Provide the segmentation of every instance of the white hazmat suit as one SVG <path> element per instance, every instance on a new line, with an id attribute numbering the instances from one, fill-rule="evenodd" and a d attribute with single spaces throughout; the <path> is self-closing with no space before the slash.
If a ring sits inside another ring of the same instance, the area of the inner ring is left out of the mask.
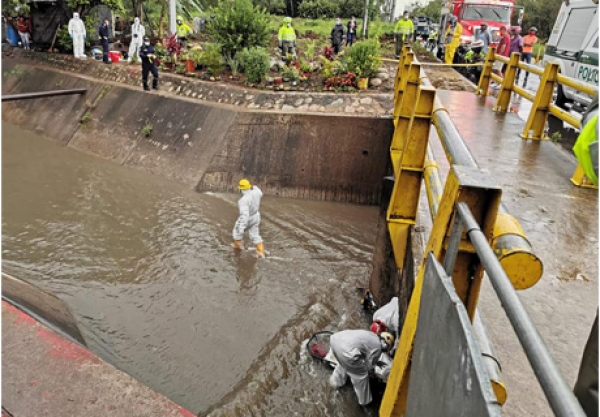
<path id="1" fill-rule="evenodd" d="M 138 62 L 140 62 L 140 58 L 139 53 L 146 33 L 145 28 L 140 22 L 140 18 L 136 17 L 133 24 L 131 28 L 131 33 L 132 35 L 128 53 L 128 60 L 131 61 L 135 55 Z"/>
<path id="2" fill-rule="evenodd" d="M 241 190 L 242 196 L 238 202 L 239 212 L 239 216 L 233 228 L 233 238 L 235 241 L 239 241 L 243 239 L 245 230 L 248 230 L 250 239 L 254 245 L 262 243 L 262 239 L 259 232 L 259 227 L 261 219 L 259 210 L 260 206 L 260 202 L 263 195 L 262 191 L 258 187 L 254 186 L 252 188 L 245 190 Z"/>
<path id="3" fill-rule="evenodd" d="M 73 13 L 73 18 L 69 20 L 68 26 L 68 30 L 69 34 L 73 40 L 73 52 L 75 58 L 85 58 L 84 49 L 84 43 L 86 36 L 86 31 L 84 23 L 80 18 L 78 13 Z"/>
<path id="4" fill-rule="evenodd" d="M 345 330 L 331 335 L 330 342 L 331 349 L 337 359 L 338 364 L 330 378 L 330 383 L 334 389 L 340 388 L 345 385 L 348 375 L 350 378 L 360 405 L 367 405 L 372 401 L 372 397 L 369 380 L 369 372 L 373 371 L 385 347 L 385 343 L 379 336 L 372 332 L 367 330 Z"/>
<path id="5" fill-rule="evenodd" d="M 394 297 L 391 301 L 373 313 L 373 321 L 378 320 L 385 324 L 388 330 L 389 331 L 396 335 L 398 334 L 399 320 L 399 302 L 398 297 Z"/>

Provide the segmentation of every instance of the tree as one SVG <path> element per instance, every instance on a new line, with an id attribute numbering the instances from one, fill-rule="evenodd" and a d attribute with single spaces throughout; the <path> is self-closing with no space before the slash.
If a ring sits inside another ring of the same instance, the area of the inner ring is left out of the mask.
<path id="1" fill-rule="evenodd" d="M 221 0 L 217 7 L 211 8 L 211 12 L 215 17 L 208 27 L 210 33 L 214 40 L 222 45 L 222 52 L 226 55 L 233 57 L 237 52 L 246 48 L 250 48 L 258 46 L 267 46 L 271 34 L 269 28 L 269 15 L 262 9 L 254 6 L 251 0 Z"/>
<path id="2" fill-rule="evenodd" d="M 546 0 L 542 1 L 534 0 L 518 0 L 518 4 L 524 7 L 525 11 L 522 24 L 524 32 L 526 32 L 530 26 L 536 26 L 538 30 L 537 34 L 538 38 L 545 40 L 549 38 L 552 29 L 562 3 L 562 0 Z"/>
<path id="3" fill-rule="evenodd" d="M 440 21 L 441 15 L 442 4 L 442 0 L 431 0 L 427 5 L 423 6 L 418 2 L 412 10 L 412 14 L 419 16 L 426 16 L 430 18 L 434 22 Z"/>

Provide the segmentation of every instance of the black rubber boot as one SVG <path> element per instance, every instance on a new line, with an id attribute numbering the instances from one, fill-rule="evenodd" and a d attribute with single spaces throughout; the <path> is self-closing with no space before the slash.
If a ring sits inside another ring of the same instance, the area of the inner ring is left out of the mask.
<path id="1" fill-rule="evenodd" d="M 154 78 L 153 80 L 153 84 L 152 87 L 154 90 L 158 90 L 158 79 Z"/>
<path id="2" fill-rule="evenodd" d="M 147 82 L 144 82 L 143 85 L 144 90 L 146 91 L 150 91 L 150 89 Z"/>

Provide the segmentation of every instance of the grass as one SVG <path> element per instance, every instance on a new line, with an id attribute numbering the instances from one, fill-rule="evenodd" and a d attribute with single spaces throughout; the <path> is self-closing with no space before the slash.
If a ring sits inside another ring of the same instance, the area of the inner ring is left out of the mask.
<path id="1" fill-rule="evenodd" d="M 541 60 L 544 56 L 545 48 L 545 44 L 537 43 L 533 45 L 533 54 L 532 52 L 533 58 L 537 58 L 539 53 L 539 57 Z"/>
<path id="2" fill-rule="evenodd" d="M 306 37 L 307 33 L 315 35 L 326 40 L 328 39 L 335 23 L 335 19 L 315 19 L 293 18 L 292 25 L 298 33 L 300 37 Z M 384 35 L 388 34 L 393 34 L 394 28 L 394 23 L 389 23 L 377 21 L 371 21 L 369 24 L 369 37 L 373 37 L 380 38 Z M 277 16 L 271 15 L 270 29 L 276 33 L 282 25 L 283 16 Z M 359 36 L 362 31 L 362 20 L 357 20 Z M 346 25 L 348 23 L 344 20 L 342 24 Z"/>
<path id="3" fill-rule="evenodd" d="M 559 131 L 555 131 L 551 136 L 550 138 L 552 142 L 556 144 L 560 142 L 562 139 L 562 133 Z"/>
<path id="4" fill-rule="evenodd" d="M 143 136 L 147 138 L 150 137 L 151 134 L 153 130 L 153 125 L 150 123 L 146 123 L 142 129 L 141 133 L 142 133 Z"/>
<path id="5" fill-rule="evenodd" d="M 81 125 L 85 126 L 92 120 L 92 116 L 90 112 L 88 111 L 81 117 L 80 122 Z"/>

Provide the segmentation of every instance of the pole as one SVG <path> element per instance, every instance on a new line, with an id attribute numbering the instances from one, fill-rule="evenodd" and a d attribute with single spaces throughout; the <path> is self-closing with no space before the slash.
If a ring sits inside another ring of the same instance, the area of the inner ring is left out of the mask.
<path id="1" fill-rule="evenodd" d="M 40 92 L 24 93 L 20 94 L 4 95 L 1 97 L 1 101 L 4 102 L 19 100 L 32 99 L 50 97 L 68 95 L 85 94 L 88 89 L 81 89 L 61 90 L 57 90 Z"/>
<path id="2" fill-rule="evenodd" d="M 363 38 L 367 38 L 368 34 L 368 28 L 369 8 L 369 0 L 365 0 L 365 10 L 364 14 L 363 25 L 362 34 Z"/>
<path id="3" fill-rule="evenodd" d="M 176 34 L 176 0 L 169 0 L 169 27 L 170 35 Z"/>

